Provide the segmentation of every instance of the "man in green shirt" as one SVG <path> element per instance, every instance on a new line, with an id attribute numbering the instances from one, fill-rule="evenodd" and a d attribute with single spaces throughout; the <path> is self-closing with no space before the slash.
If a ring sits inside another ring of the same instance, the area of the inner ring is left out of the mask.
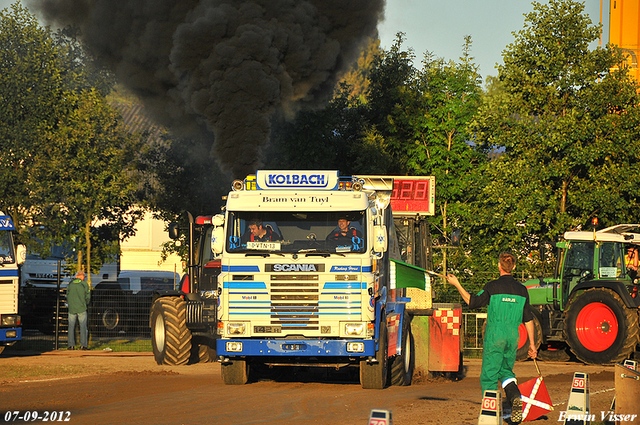
<path id="1" fill-rule="evenodd" d="M 529 355 L 532 359 L 538 356 L 534 341 L 534 332 L 533 317 L 529 304 L 528 290 L 519 282 L 514 279 L 511 273 L 515 266 L 516 260 L 515 256 L 509 253 L 503 253 L 499 255 L 498 269 L 500 274 L 499 278 L 488 283 L 484 287 L 477 295 L 470 294 L 464 289 L 455 276 L 451 274 L 447 276 L 447 281 L 457 288 L 463 299 L 472 309 L 488 306 L 486 327 L 483 344 L 483 359 L 480 379 L 483 396 L 485 390 L 497 390 L 497 384 L 499 380 L 505 391 L 507 399 L 512 407 L 511 419 L 514 424 L 522 421 L 522 403 L 521 396 L 513 370 L 519 341 L 519 325 L 524 322 L 530 342 Z"/>
<path id="2" fill-rule="evenodd" d="M 87 311 L 90 300 L 90 288 L 85 280 L 85 275 L 84 271 L 78 271 L 73 279 L 69 284 L 67 290 L 68 318 L 69 327 L 68 330 L 68 350 L 74 350 L 76 344 L 75 335 L 76 321 L 80 326 L 80 344 L 82 350 L 88 350 L 88 322 Z"/>

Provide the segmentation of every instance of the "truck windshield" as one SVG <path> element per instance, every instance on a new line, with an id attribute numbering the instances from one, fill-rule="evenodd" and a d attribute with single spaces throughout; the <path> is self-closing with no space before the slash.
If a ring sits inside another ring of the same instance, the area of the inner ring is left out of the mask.
<path id="1" fill-rule="evenodd" d="M 0 264 L 10 263 L 14 262 L 13 248 L 11 235 L 10 231 L 6 230 L 0 230 Z"/>
<path id="2" fill-rule="evenodd" d="M 594 252 L 595 242 L 571 242 L 570 249 L 567 251 L 564 266 L 565 274 L 564 272 L 565 277 L 579 277 L 586 270 L 593 272 Z"/>
<path id="3" fill-rule="evenodd" d="M 364 223 L 364 211 L 350 211 L 348 212 L 262 212 L 258 215 L 254 212 L 229 212 L 227 231 L 226 248 L 228 252 L 265 253 L 338 253 L 342 254 L 357 253 L 364 253 L 366 249 L 366 227 Z"/>

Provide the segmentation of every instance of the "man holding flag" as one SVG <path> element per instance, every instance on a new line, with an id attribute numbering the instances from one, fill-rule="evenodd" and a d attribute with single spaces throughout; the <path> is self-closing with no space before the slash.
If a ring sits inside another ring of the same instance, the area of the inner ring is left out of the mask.
<path id="1" fill-rule="evenodd" d="M 525 287 L 514 279 L 511 273 L 515 267 L 516 259 L 514 255 L 506 252 L 499 255 L 498 268 L 501 277 L 486 284 L 483 289 L 476 295 L 469 294 L 462 286 L 456 277 L 451 274 L 447 276 L 447 281 L 457 289 L 466 303 L 473 309 L 488 306 L 486 327 L 483 344 L 483 359 L 480 379 L 483 395 L 485 390 L 497 390 L 497 382 L 500 381 L 505 391 L 506 397 L 512 407 L 511 422 L 518 423 L 522 421 L 522 400 L 513 369 L 515 362 L 519 337 L 518 329 L 520 324 L 524 322 L 530 342 L 529 356 L 535 359 L 537 355 L 534 339 L 534 331 L 533 318 L 529 305 L 528 293 Z"/>

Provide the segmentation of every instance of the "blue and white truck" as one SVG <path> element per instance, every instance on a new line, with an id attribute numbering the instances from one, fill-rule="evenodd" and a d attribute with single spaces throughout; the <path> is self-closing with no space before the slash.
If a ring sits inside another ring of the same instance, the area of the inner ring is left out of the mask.
<path id="1" fill-rule="evenodd" d="M 222 379 L 227 384 L 245 384 L 252 374 L 264 367 L 299 366 L 342 368 L 358 368 L 362 388 L 383 388 L 387 385 L 409 385 L 413 374 L 414 358 L 409 315 L 405 307 L 409 300 L 396 291 L 394 270 L 400 257 L 389 200 L 393 189 L 393 180 L 374 176 L 340 177 L 338 171 L 277 171 L 265 170 L 233 183 L 233 190 L 228 194 L 223 214 L 191 220 L 190 239 L 201 241 L 197 248 L 192 244 L 191 265 L 180 292 L 158 294 L 151 310 L 152 345 L 158 364 L 180 364 L 188 361 L 192 338 L 208 339 L 222 367 Z M 348 230 L 340 235 L 339 221 Z M 175 225 L 169 235 L 178 238 Z"/>
<path id="2" fill-rule="evenodd" d="M 19 279 L 18 266 L 25 261 L 26 253 L 25 245 L 15 245 L 12 232 L 16 229 L 10 216 L 0 213 L 0 353 L 8 346 L 12 345 L 21 339 L 22 335 L 21 322 L 21 317 L 18 313 Z"/>

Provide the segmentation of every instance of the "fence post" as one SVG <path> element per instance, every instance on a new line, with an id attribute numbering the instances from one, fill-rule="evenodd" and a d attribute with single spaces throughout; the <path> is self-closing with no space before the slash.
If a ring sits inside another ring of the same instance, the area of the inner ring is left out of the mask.
<path id="1" fill-rule="evenodd" d="M 59 330 L 60 298 L 61 280 L 60 276 L 61 272 L 61 260 L 57 260 L 57 281 L 56 302 L 55 325 L 55 344 L 54 349 L 57 350 L 59 349 Z"/>

